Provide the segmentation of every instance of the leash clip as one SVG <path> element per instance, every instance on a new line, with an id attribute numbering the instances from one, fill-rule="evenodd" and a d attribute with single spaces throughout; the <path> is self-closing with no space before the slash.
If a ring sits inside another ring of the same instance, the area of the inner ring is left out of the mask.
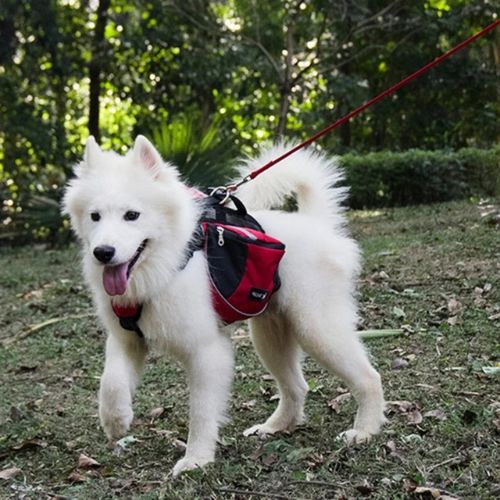
<path id="1" fill-rule="evenodd" d="M 248 182 L 253 178 L 249 174 L 239 181 L 239 182 L 225 186 L 220 186 L 216 187 L 210 192 L 210 196 L 221 197 L 219 204 L 223 205 L 226 203 L 233 193 L 235 193 L 239 187 Z"/>

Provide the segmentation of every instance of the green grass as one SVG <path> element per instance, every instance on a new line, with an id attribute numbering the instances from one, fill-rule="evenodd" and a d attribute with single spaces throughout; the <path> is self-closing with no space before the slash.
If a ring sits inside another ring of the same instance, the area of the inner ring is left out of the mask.
<path id="1" fill-rule="evenodd" d="M 279 435 L 265 442 L 241 436 L 243 429 L 267 417 L 276 405 L 274 385 L 265 374 L 244 334 L 235 339 L 237 369 L 228 424 L 223 429 L 216 464 L 173 480 L 169 471 L 183 452 L 174 444 L 187 437 L 187 404 L 182 370 L 171 362 L 152 358 L 135 401 L 136 418 L 130 434 L 136 438 L 121 455 L 109 450 L 98 424 L 96 394 L 103 358 L 104 334 L 92 316 L 58 322 L 20 338 L 30 326 L 52 318 L 91 313 L 91 303 L 80 278 L 77 249 L 57 251 L 33 247 L 0 250 L 0 471 L 16 467 L 22 471 L 10 479 L 0 479 L 0 498 L 53 498 L 106 499 L 115 497 L 149 499 L 233 498 L 238 499 L 276 498 L 331 499 L 370 497 L 379 499 L 432 498 L 431 493 L 418 493 L 417 487 L 433 487 L 459 498 L 494 498 L 500 494 L 498 443 L 500 422 L 499 378 L 483 372 L 483 367 L 498 367 L 498 339 L 500 304 L 500 232 L 494 217 L 481 217 L 487 208 L 471 203 L 454 203 L 413 208 L 350 213 L 352 231 L 364 249 L 365 264 L 360 281 L 361 329 L 404 328 L 404 336 L 368 340 L 367 347 L 384 380 L 389 420 L 382 433 L 367 445 L 348 448 L 334 438 L 351 424 L 356 409 L 352 399 L 346 398 L 335 412 L 327 403 L 342 393 L 341 383 L 307 359 L 304 369 L 311 388 L 307 403 L 308 423 L 290 435 Z M 77 467 L 82 452 L 102 465 L 89 469 Z M 153 419 L 149 413 L 160 406 L 165 411 Z"/>

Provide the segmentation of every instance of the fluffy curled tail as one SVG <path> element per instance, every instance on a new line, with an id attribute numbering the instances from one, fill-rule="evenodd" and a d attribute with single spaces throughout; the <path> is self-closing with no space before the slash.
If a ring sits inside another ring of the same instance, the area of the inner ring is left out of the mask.
<path id="1" fill-rule="evenodd" d="M 332 227 L 337 227 L 343 224 L 342 208 L 341 204 L 347 196 L 347 188 L 335 185 L 344 178 L 335 159 L 329 159 L 325 156 L 310 149 L 300 150 L 261 174 L 250 182 L 240 187 L 237 194 L 250 210 L 258 210 L 282 207 L 288 196 L 295 195 L 297 199 L 298 211 L 302 213 L 324 221 Z M 257 158 L 248 160 L 239 168 L 240 177 L 246 176 L 252 171 L 283 154 L 291 148 L 285 144 L 278 144 L 262 152 Z"/>

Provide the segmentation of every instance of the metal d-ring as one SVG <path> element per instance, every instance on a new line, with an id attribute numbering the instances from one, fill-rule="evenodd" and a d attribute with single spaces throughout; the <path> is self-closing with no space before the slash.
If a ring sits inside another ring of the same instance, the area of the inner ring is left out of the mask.
<path id="1" fill-rule="evenodd" d="M 230 197 L 232 193 L 236 192 L 239 187 L 244 184 L 248 182 L 252 179 L 251 175 L 247 175 L 237 183 L 224 186 L 220 186 L 216 187 L 211 191 L 210 196 L 214 196 L 217 192 L 221 192 L 224 196 L 220 203 L 222 206 L 226 203 Z"/>
<path id="2" fill-rule="evenodd" d="M 214 195 L 219 193 L 223 195 L 223 197 L 219 203 L 219 204 L 223 205 L 226 203 L 230 196 L 232 191 L 230 186 L 219 186 L 215 188 L 210 192 L 210 196 L 214 196 Z"/>

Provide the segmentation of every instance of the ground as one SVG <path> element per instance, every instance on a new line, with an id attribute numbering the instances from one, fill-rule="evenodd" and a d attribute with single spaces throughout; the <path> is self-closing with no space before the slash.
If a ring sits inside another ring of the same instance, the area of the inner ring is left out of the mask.
<path id="1" fill-rule="evenodd" d="M 181 454 L 186 435 L 187 409 L 182 370 L 175 364 L 152 358 L 136 399 L 134 426 L 120 448 L 109 449 L 97 419 L 96 393 L 101 369 L 104 335 L 91 315 L 90 300 L 80 277 L 77 249 L 49 250 L 42 247 L 0 248 L 0 498 L 54 498 L 227 499 L 290 498 L 310 499 L 377 498 L 492 498 L 500 496 L 499 455 L 500 409 L 498 367 L 498 331 L 500 323 L 500 255 L 498 213 L 494 205 L 475 201 L 410 208 L 349 213 L 351 230 L 364 250 L 364 269 L 360 279 L 361 329 L 402 328 L 404 335 L 367 340 L 366 345 L 383 378 L 386 393 L 388 422 L 382 433 L 369 444 L 347 448 L 335 435 L 349 427 L 356 406 L 340 382 L 306 359 L 305 372 L 311 389 L 307 403 L 308 423 L 292 434 L 276 436 L 264 442 L 242 436 L 243 429 L 265 418 L 276 405 L 274 385 L 255 357 L 244 327 L 237 330 L 234 339 L 237 369 L 228 424 L 223 428 L 216 464 L 173 480 L 169 472 Z"/>

